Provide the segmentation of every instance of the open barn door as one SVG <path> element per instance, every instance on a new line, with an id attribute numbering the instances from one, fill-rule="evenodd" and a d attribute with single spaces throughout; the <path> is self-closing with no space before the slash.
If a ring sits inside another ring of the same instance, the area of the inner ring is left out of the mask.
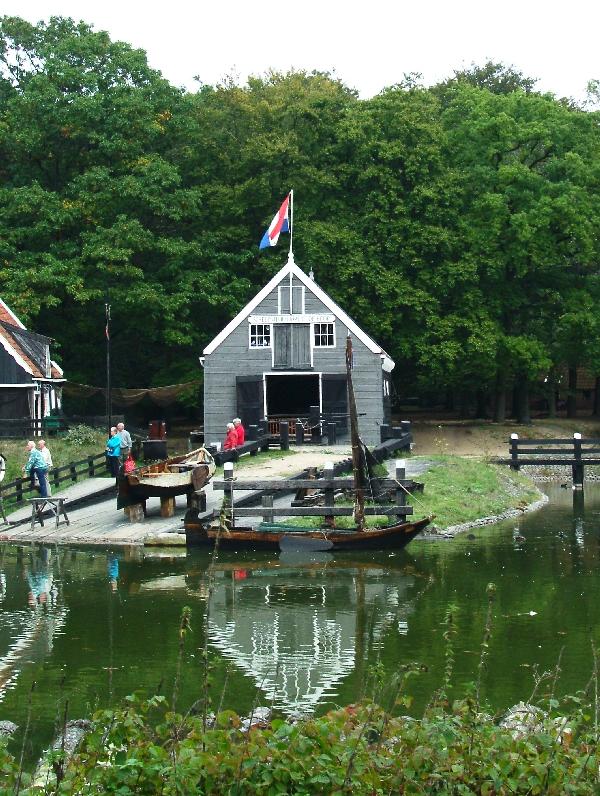
<path id="1" fill-rule="evenodd" d="M 347 394 L 347 379 L 345 374 L 322 374 L 322 412 L 325 417 L 325 422 L 327 422 L 327 416 L 335 416 L 330 419 L 335 422 L 338 432 L 346 432 L 348 428 L 348 420 L 347 415 L 348 411 Z"/>
<path id="2" fill-rule="evenodd" d="M 257 375 L 253 376 L 236 376 L 237 412 L 245 428 L 251 425 L 257 425 L 264 416 L 264 394 L 263 379 L 262 375 Z"/>

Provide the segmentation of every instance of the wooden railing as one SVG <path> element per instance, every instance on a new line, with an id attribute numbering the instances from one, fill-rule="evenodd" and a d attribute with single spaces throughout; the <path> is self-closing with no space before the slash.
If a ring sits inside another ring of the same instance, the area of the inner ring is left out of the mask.
<path id="1" fill-rule="evenodd" d="M 354 512 L 354 506 L 335 506 L 335 492 L 341 490 L 351 490 L 355 485 L 353 478 L 333 476 L 333 466 L 325 468 L 323 477 L 317 479 L 235 480 L 232 465 L 226 472 L 225 479 L 215 479 L 212 483 L 214 490 L 223 490 L 230 506 L 234 506 L 234 490 L 260 492 L 264 491 L 284 493 L 300 489 L 318 489 L 324 493 L 324 505 L 273 507 L 273 494 L 267 494 L 262 497 L 262 506 L 251 508 L 236 506 L 233 510 L 238 517 L 262 515 L 263 521 L 270 522 L 277 516 L 324 517 L 326 523 L 333 523 L 335 516 L 351 516 Z M 378 516 L 382 515 L 404 517 L 413 513 L 413 506 L 407 505 L 406 496 L 410 482 L 405 480 L 405 467 L 399 463 L 394 479 L 381 479 L 381 486 L 386 489 L 394 490 L 396 503 L 385 505 L 378 504 L 365 506 L 364 514 L 368 516 Z"/>
<path id="2" fill-rule="evenodd" d="M 108 474 L 105 454 L 97 454 L 65 465 L 53 468 L 48 472 L 47 477 L 50 485 L 57 490 L 61 484 L 65 482 L 76 483 L 81 476 L 91 477 Z M 0 496 L 5 503 L 22 503 L 30 493 L 38 494 L 37 488 L 31 488 L 30 477 L 23 477 L 7 483 L 0 484 Z"/>
<path id="3" fill-rule="evenodd" d="M 572 438 L 542 438 L 522 439 L 516 434 L 512 434 L 509 443 L 509 449 L 510 459 L 496 459 L 496 463 L 507 464 L 514 470 L 519 470 L 521 466 L 532 465 L 544 465 L 549 466 L 566 465 L 572 467 L 573 485 L 579 487 L 583 486 L 585 465 L 600 465 L 600 439 L 594 438 L 582 438 L 581 433 L 574 433 Z"/>

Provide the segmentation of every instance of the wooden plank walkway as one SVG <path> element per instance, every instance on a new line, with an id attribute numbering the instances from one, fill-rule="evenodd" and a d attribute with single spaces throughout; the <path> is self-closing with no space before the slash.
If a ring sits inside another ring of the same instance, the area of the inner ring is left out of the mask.
<path id="1" fill-rule="evenodd" d="M 66 506 L 69 515 L 70 525 L 60 524 L 57 529 L 53 521 L 46 522 L 43 528 L 36 524 L 32 532 L 30 526 L 31 508 L 28 509 L 28 521 L 18 526 L 0 526 L 0 541 L 18 543 L 62 544 L 79 545 L 120 546 L 140 545 L 159 542 L 163 544 L 185 544 L 185 537 L 183 533 L 183 518 L 186 508 L 185 498 L 179 498 L 176 508 L 176 516 L 169 518 L 162 518 L 160 514 L 160 500 L 156 498 L 148 499 L 147 504 L 148 516 L 142 523 L 131 523 L 122 510 L 116 509 L 116 494 L 109 498 L 94 504 L 69 509 L 69 502 Z M 166 538 L 156 538 L 169 533 Z M 67 498 L 69 490 L 63 490 Z"/>

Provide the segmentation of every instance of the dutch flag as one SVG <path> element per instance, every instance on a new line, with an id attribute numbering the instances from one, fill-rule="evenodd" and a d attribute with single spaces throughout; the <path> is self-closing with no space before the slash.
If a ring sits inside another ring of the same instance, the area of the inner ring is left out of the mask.
<path id="1" fill-rule="evenodd" d="M 277 243 L 281 232 L 289 232 L 289 222 L 288 217 L 290 194 L 288 194 L 269 226 L 262 239 L 259 246 L 259 250 L 270 247 L 275 246 Z"/>

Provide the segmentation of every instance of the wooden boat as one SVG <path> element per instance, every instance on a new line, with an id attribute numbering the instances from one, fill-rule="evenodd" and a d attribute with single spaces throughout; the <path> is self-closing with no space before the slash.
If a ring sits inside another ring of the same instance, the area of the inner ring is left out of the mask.
<path id="1" fill-rule="evenodd" d="M 227 512 L 223 509 L 221 521 L 218 527 L 204 525 L 197 519 L 186 515 L 185 525 L 187 545 L 205 545 L 234 550 L 289 550 L 293 549 L 319 551 L 402 549 L 430 523 L 433 517 L 427 517 L 412 521 L 402 520 L 387 526 L 368 528 L 365 521 L 365 491 L 370 479 L 367 451 L 358 434 L 358 417 L 351 375 L 353 358 L 351 338 L 348 334 L 346 349 L 346 364 L 351 435 L 355 504 L 354 509 L 355 527 L 347 530 L 333 527 L 304 530 L 295 526 L 271 525 L 268 530 L 258 528 L 228 527 Z"/>
<path id="2" fill-rule="evenodd" d="M 137 468 L 130 473 L 122 475 L 119 480 L 119 495 L 118 508 L 140 502 L 150 497 L 172 497 L 200 489 L 207 484 L 217 468 L 213 458 L 205 448 L 201 447 L 186 454 L 174 457 L 155 463 Z"/>

